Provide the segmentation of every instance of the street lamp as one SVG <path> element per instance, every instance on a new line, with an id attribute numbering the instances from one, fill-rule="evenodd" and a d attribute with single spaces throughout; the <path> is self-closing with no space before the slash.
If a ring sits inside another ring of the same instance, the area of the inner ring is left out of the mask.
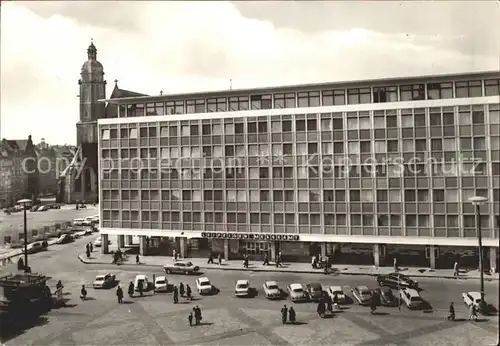
<path id="1" fill-rule="evenodd" d="M 480 282 L 480 289 L 481 299 L 479 307 L 482 312 L 486 312 L 485 311 L 486 304 L 484 298 L 485 295 L 484 290 L 484 276 L 483 259 L 482 236 L 480 214 L 480 206 L 487 202 L 489 200 L 485 197 L 479 196 L 475 196 L 468 199 L 475 206 L 476 212 L 476 220 L 478 241 L 479 253 L 479 260 Z"/>
<path id="2" fill-rule="evenodd" d="M 28 202 L 29 203 L 33 201 L 30 199 L 22 199 L 17 202 L 18 204 L 22 204 L 23 205 L 24 213 L 24 264 L 25 270 L 28 269 L 28 254 L 27 247 L 28 243 L 27 230 L 27 211 L 26 207 Z"/>

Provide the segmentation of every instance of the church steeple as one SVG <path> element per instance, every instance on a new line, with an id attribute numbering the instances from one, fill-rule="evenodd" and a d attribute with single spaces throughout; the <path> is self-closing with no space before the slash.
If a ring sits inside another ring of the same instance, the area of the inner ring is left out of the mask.
<path id="1" fill-rule="evenodd" d="M 91 43 L 87 50 L 88 56 L 88 60 L 96 60 L 97 54 L 97 50 L 94 44 L 93 45 L 93 41 L 91 38 Z"/>

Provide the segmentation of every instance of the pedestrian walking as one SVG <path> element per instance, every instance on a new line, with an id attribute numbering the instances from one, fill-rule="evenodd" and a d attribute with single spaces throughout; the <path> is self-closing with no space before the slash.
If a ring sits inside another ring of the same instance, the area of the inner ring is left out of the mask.
<path id="1" fill-rule="evenodd" d="M 177 259 L 177 254 L 175 249 L 173 249 L 172 252 L 172 258 L 175 262 Z"/>
<path id="2" fill-rule="evenodd" d="M 80 298 L 83 300 L 86 300 L 87 292 L 85 288 L 85 285 L 82 285 Z"/>
<path id="3" fill-rule="evenodd" d="M 94 244 L 90 243 L 89 242 L 90 252 L 93 252 L 93 245 Z"/>
<path id="4" fill-rule="evenodd" d="M 86 252 L 87 259 L 88 258 L 90 258 L 90 249 L 87 245 Z"/>
<path id="5" fill-rule="evenodd" d="M 282 323 L 282 324 L 286 324 L 287 320 L 288 310 L 286 305 L 283 305 L 285 306 L 281 309 Z"/>
<path id="6" fill-rule="evenodd" d="M 327 309 L 329 312 L 333 312 L 333 308 L 332 301 L 331 297 L 328 295 L 327 294 L 326 301 L 327 305 Z"/>
<path id="7" fill-rule="evenodd" d="M 188 300 L 192 300 L 192 291 L 190 286 L 189 285 L 188 283 L 186 286 L 186 297 Z"/>
<path id="8" fill-rule="evenodd" d="M 263 265 L 267 265 L 265 266 L 269 265 L 269 260 L 267 252 L 266 254 L 265 252 L 264 257 Z"/>
<path id="9" fill-rule="evenodd" d="M 178 302 L 178 288 L 175 286 L 174 285 L 173 292 L 173 298 L 174 304 L 177 304 Z"/>
<path id="10" fill-rule="evenodd" d="M 143 283 L 140 279 L 137 284 L 137 288 L 139 293 L 142 298 L 143 295 Z"/>
<path id="11" fill-rule="evenodd" d="M 179 285 L 179 292 L 181 297 L 184 297 L 185 291 L 184 284 L 181 282 Z"/>
<path id="12" fill-rule="evenodd" d="M 471 320 L 476 321 L 477 319 L 477 312 L 476 308 L 474 304 L 471 304 L 471 305 L 469 309 L 470 313 L 469 320 Z"/>
<path id="13" fill-rule="evenodd" d="M 134 286 L 133 282 L 130 282 L 128 288 L 128 294 L 130 298 L 132 298 L 134 294 Z"/>
<path id="14" fill-rule="evenodd" d="M 456 260 L 454 263 L 454 276 L 458 277 L 459 276 L 458 263 Z"/>
<path id="15" fill-rule="evenodd" d="M 394 271 L 398 271 L 398 268 L 397 261 L 396 257 L 394 257 L 393 262 L 393 267 Z"/>
<path id="16" fill-rule="evenodd" d="M 123 295 L 124 295 L 122 290 L 120 286 L 118 286 L 116 293 L 118 302 L 119 304 L 123 303 Z"/>
<path id="17" fill-rule="evenodd" d="M 90 249 L 89 243 L 87 243 L 86 246 L 86 251 L 88 252 Z"/>
<path id="18" fill-rule="evenodd" d="M 59 280 L 56 285 L 56 289 L 62 289 L 64 287 L 61 281 L 62 280 Z"/>
<path id="19" fill-rule="evenodd" d="M 210 253 L 207 263 L 208 264 L 212 264 L 214 263 L 214 259 L 212 253 Z"/>
<path id="20" fill-rule="evenodd" d="M 295 324 L 296 320 L 296 313 L 294 309 L 293 310 L 293 306 L 292 305 L 289 309 L 289 319 L 290 323 Z"/>
<path id="21" fill-rule="evenodd" d="M 193 322 L 193 314 L 191 311 L 188 317 L 189 325 L 192 326 Z"/>
<path id="22" fill-rule="evenodd" d="M 220 253 L 218 255 L 218 264 L 221 265 L 222 263 L 222 257 Z"/>
<path id="23" fill-rule="evenodd" d="M 140 263 L 139 259 L 139 255 L 137 253 L 136 258 L 136 264 L 139 264 Z"/>
<path id="24" fill-rule="evenodd" d="M 199 307 L 200 306 L 197 306 L 193 308 L 195 319 L 196 326 L 197 325 L 199 325 L 202 319 L 201 310 Z"/>
<path id="25" fill-rule="evenodd" d="M 455 303 L 451 302 L 450 301 L 449 312 L 448 320 L 454 321 L 455 319 L 455 313 L 454 304 Z"/>

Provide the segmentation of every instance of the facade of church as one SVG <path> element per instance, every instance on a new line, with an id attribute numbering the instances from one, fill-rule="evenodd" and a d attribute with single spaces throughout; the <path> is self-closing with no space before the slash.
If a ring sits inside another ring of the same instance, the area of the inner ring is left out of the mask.
<path id="1" fill-rule="evenodd" d="M 97 49 L 92 42 L 87 50 L 88 59 L 81 67 L 81 77 L 79 81 L 80 116 L 77 125 L 77 151 L 70 164 L 61 174 L 59 178 L 59 190 L 58 201 L 64 203 L 86 202 L 90 203 L 98 201 L 98 153 L 97 119 L 117 118 L 117 106 L 97 101 L 106 98 L 106 84 L 103 65 L 97 59 Z M 138 96 L 147 96 L 147 95 L 118 88 L 117 79 L 110 98 L 118 98 Z"/>

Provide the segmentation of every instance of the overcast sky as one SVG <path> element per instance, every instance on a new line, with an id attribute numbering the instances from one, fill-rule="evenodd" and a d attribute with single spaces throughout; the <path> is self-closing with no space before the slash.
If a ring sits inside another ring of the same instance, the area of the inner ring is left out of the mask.
<path id="1" fill-rule="evenodd" d="M 149 94 L 228 88 L 231 77 L 234 88 L 291 83 L 299 83 L 500 69 L 500 7 L 498 1 L 386 2 L 239 2 L 235 3 L 225 2 L 79 2 L 61 1 L 57 2 L 2 2 L 1 17 L 1 138 L 25 139 L 30 133 L 36 143 L 42 138 L 52 144 L 76 144 L 76 123 L 79 118 L 78 80 L 81 66 L 87 58 L 86 51 L 92 37 L 98 50 L 98 60 L 104 65 L 108 97 L 117 78 L 122 88 Z"/>

